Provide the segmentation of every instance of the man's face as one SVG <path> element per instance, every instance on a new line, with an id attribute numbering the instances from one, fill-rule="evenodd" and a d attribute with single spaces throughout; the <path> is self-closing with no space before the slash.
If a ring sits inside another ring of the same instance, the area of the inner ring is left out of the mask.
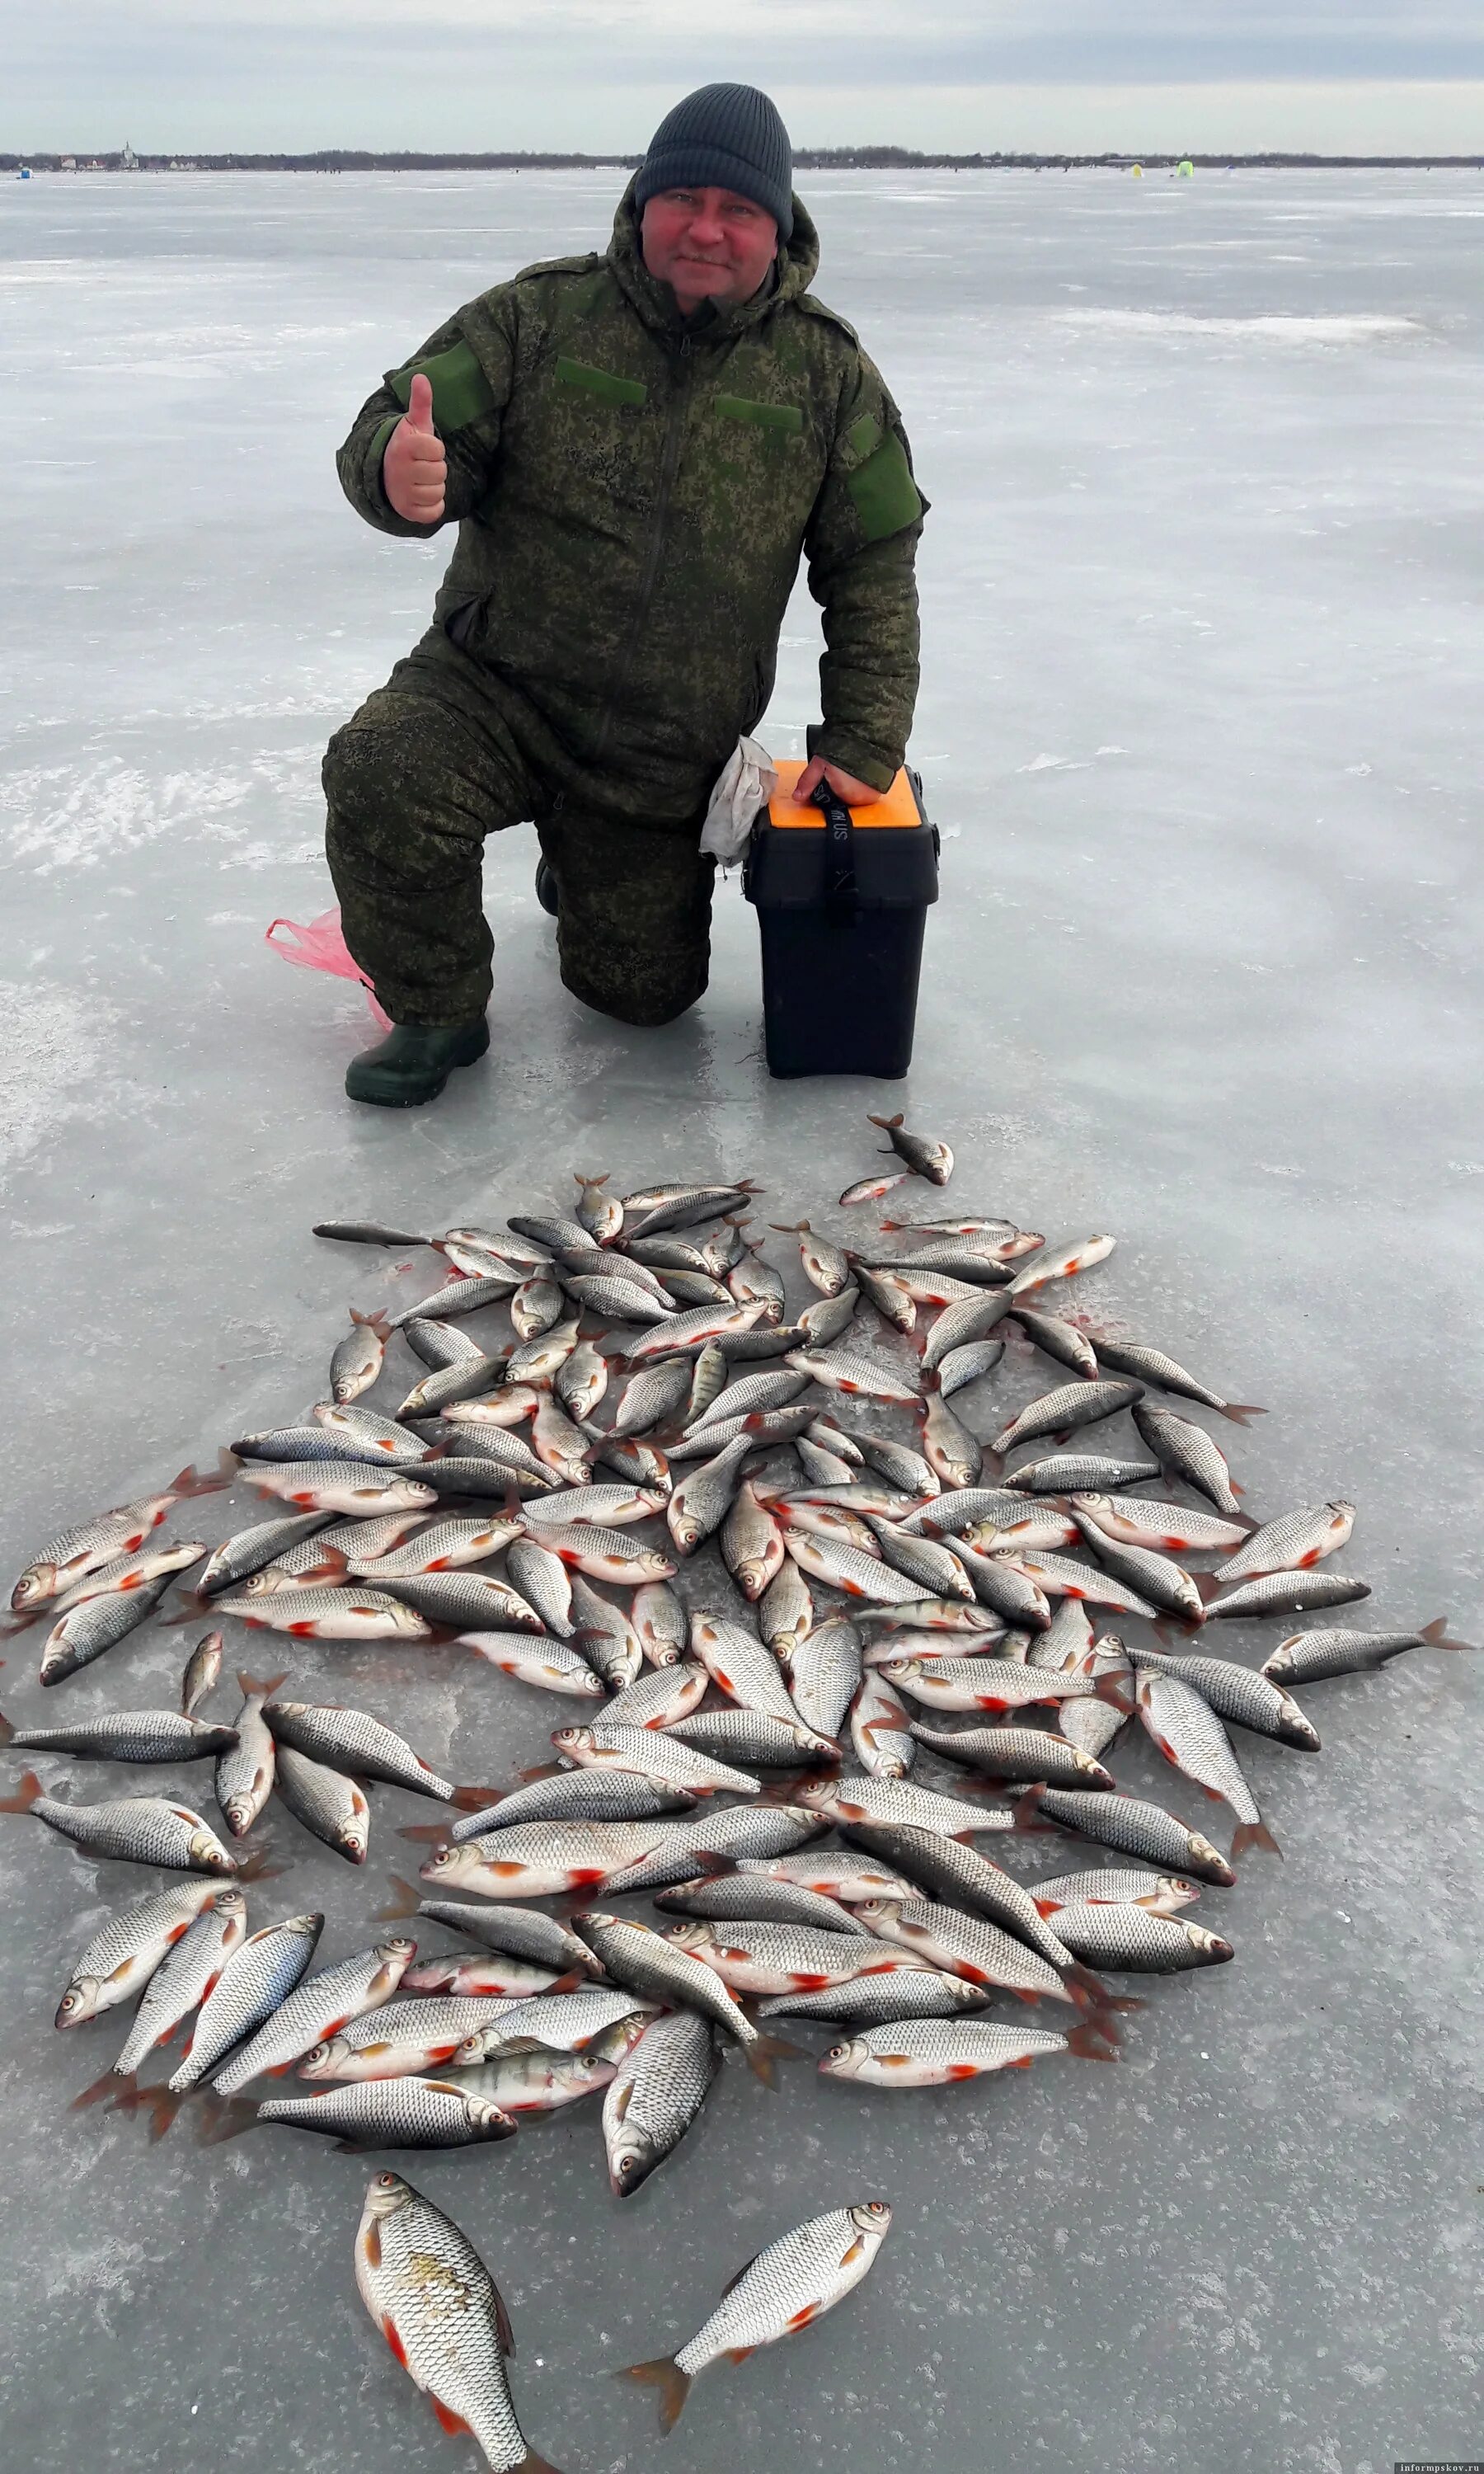
<path id="1" fill-rule="evenodd" d="M 673 287 L 682 311 L 687 315 L 706 300 L 725 305 L 746 302 L 759 289 L 777 254 L 778 222 L 754 202 L 726 188 L 670 189 L 650 199 L 643 209 L 641 234 L 644 264 L 653 278 Z"/>

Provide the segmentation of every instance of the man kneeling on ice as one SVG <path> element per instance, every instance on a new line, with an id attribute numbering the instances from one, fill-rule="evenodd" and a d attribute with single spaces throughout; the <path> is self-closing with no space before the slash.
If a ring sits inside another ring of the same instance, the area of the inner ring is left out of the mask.
<path id="1" fill-rule="evenodd" d="M 706 987 L 713 860 L 697 846 L 714 778 L 769 703 L 781 623 L 802 554 L 824 616 L 823 732 L 795 795 L 807 800 L 822 778 L 849 804 L 885 791 L 902 762 L 919 678 L 915 555 L 923 513 L 898 408 L 849 326 L 808 293 L 820 252 L 813 223 L 793 194 L 790 140 L 770 99 L 747 85 L 707 85 L 664 119 L 619 206 L 609 250 L 533 266 L 459 310 L 366 403 L 337 459 L 345 493 L 378 530 L 422 540 L 456 520 L 459 537 L 426 636 L 330 741 L 324 763 L 328 856 L 347 945 L 395 1028 L 349 1066 L 347 1093 L 376 1105 L 418 1105 L 487 1049 L 492 941 L 482 909 L 482 843 L 487 833 L 534 819 L 541 849 L 537 893 L 554 916 L 563 983 L 588 1006 L 632 1025 L 661 1025 L 686 1010 Z"/>

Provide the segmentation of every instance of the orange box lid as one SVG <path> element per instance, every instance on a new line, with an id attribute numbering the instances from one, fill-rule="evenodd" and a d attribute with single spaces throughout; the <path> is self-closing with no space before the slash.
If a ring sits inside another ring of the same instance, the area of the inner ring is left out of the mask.
<path id="1" fill-rule="evenodd" d="M 898 772 L 889 790 L 869 804 L 852 808 L 850 813 L 854 829 L 921 829 L 922 818 L 904 767 Z M 802 760 L 776 760 L 780 784 L 769 806 L 769 820 L 774 827 L 784 830 L 825 830 L 824 813 L 811 804 L 800 805 L 793 800 L 792 789 L 806 767 Z"/>

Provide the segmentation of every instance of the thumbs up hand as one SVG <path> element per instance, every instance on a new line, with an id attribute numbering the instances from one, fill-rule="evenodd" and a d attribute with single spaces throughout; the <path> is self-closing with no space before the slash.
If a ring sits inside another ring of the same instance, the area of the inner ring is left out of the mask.
<path id="1" fill-rule="evenodd" d="M 392 434 L 382 459 L 382 485 L 389 502 L 402 521 L 421 525 L 441 522 L 445 509 L 446 461 L 444 449 L 433 426 L 433 393 L 428 377 L 419 373 L 412 377 L 408 411 Z"/>

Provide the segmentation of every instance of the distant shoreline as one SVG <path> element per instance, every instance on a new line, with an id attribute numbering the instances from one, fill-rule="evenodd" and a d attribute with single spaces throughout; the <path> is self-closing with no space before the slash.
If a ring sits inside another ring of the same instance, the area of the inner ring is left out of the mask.
<path id="1" fill-rule="evenodd" d="M 392 152 L 330 149 L 305 154 L 177 152 L 134 157 L 127 147 L 120 152 L 0 152 L 0 173 L 38 172 L 79 174 L 88 172 L 254 171 L 320 172 L 475 170 L 634 170 L 641 159 L 637 155 L 539 152 L 480 154 Z M 997 153 L 966 155 L 922 152 L 891 146 L 863 147 L 798 150 L 794 161 L 801 172 L 853 170 L 1044 170 L 1118 169 L 1175 170 L 1184 160 L 1198 170 L 1341 169 L 1484 169 L 1484 157 L 1325 155 L 1282 152 L 1197 154 L 1109 152 L 1094 154 Z"/>

